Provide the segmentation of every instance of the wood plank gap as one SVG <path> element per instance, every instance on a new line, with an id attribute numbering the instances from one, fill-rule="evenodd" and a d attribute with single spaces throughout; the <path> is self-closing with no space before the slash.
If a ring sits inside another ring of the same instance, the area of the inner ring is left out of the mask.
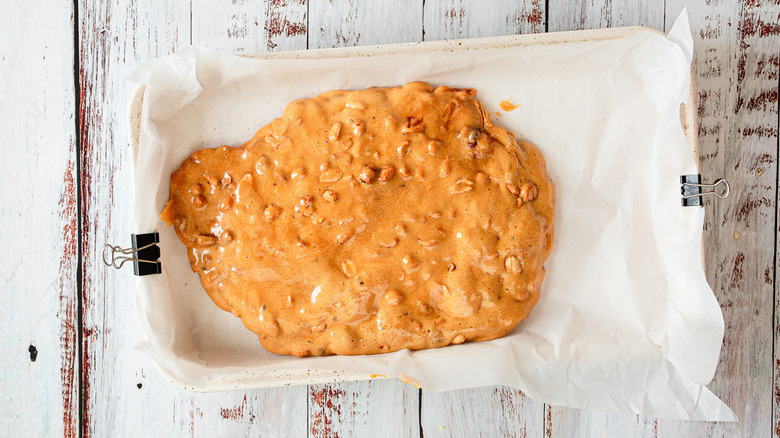
<path id="1" fill-rule="evenodd" d="M 543 424 L 544 436 L 547 438 L 552 438 L 551 406 L 547 403 L 543 403 L 543 409 L 541 413 L 541 424 Z M 550 14 L 549 6 L 550 0 L 545 0 L 544 6 L 545 10 L 544 33 L 549 33 Z"/>
<path id="2" fill-rule="evenodd" d="M 307 10 L 306 11 L 306 50 L 309 50 L 309 43 L 310 21 L 310 2 L 311 1 L 307 0 L 306 5 Z M 308 415 L 307 417 L 307 422 L 308 420 Z M 307 430 L 309 430 L 308 427 Z"/>
<path id="3" fill-rule="evenodd" d="M 421 36 L 420 41 L 425 41 L 425 1 L 427 0 L 422 0 L 421 9 Z"/>
<path id="4" fill-rule="evenodd" d="M 544 436 L 548 438 L 552 437 L 552 421 L 547 421 L 551 414 L 550 410 L 550 406 L 546 403 L 542 404 L 541 420 L 541 424 L 544 424 Z M 544 33 L 550 32 L 550 0 L 544 0 Z"/>
<path id="5" fill-rule="evenodd" d="M 663 6 L 663 20 L 662 29 L 665 34 L 667 31 L 666 27 L 667 19 L 666 21 L 667 7 L 667 1 L 665 0 Z"/>
<path id="6" fill-rule="evenodd" d="M 422 412 L 423 400 L 422 389 L 418 387 L 418 416 L 419 438 L 423 438 L 424 434 L 422 419 Z M 423 4 L 424 2 L 426 0 L 423 0 Z"/>
<path id="7" fill-rule="evenodd" d="M 778 239 L 780 239 L 780 228 L 778 228 L 780 221 L 780 166 L 776 166 L 775 185 L 775 218 L 773 231 L 775 235 L 774 244 L 774 255 L 772 280 L 773 290 L 773 303 L 775 304 L 772 308 L 772 330 L 774 334 L 780 326 L 777 320 L 778 287 L 777 278 L 778 256 Z M 776 417 L 774 413 L 778 411 L 778 395 L 777 390 L 779 375 L 778 377 L 777 346 L 777 336 L 774 335 L 772 345 L 772 360 L 775 362 L 772 367 L 772 379 L 774 392 L 772 399 L 772 403 L 773 423 Z M 775 155 L 776 159 L 780 159 L 780 132 L 778 132 L 776 143 L 776 151 Z M 773 437 L 780 437 L 780 424 L 776 424 L 772 429 Z M 778 107 L 777 114 L 777 131 L 780 131 L 780 99 L 776 103 Z M 780 90 L 780 75 L 778 78 L 778 90 Z"/>
<path id="8" fill-rule="evenodd" d="M 310 434 L 311 428 L 311 423 L 310 419 L 311 413 L 311 391 L 312 385 L 307 385 L 306 398 L 307 401 L 306 406 L 306 428 L 307 434 Z M 310 21 L 310 1 L 308 0 L 306 2 L 306 34 L 305 38 L 306 50 L 309 50 L 309 43 Z"/>
<path id="9" fill-rule="evenodd" d="M 190 0 L 189 3 L 189 19 L 190 23 L 189 30 L 189 42 L 190 46 L 192 45 L 193 41 L 193 4 L 192 0 Z"/>
<path id="10" fill-rule="evenodd" d="M 545 0 L 544 9 L 545 13 L 544 28 L 544 33 L 548 33 L 549 31 L 549 1 L 551 0 Z"/>
<path id="11" fill-rule="evenodd" d="M 543 403 L 543 409 L 541 413 L 541 422 L 544 426 L 543 428 L 545 437 L 549 438 L 552 436 L 551 421 L 548 422 L 548 418 L 552 415 L 550 410 L 551 406 L 546 403 Z M 544 6 L 545 10 L 544 33 L 549 33 L 550 14 L 549 6 L 550 0 L 545 0 Z"/>
<path id="12" fill-rule="evenodd" d="M 74 120 L 75 130 L 74 134 L 75 152 L 76 204 L 76 261 L 77 265 L 76 272 L 76 298 L 77 314 L 76 331 L 77 335 L 78 385 L 78 416 L 76 428 L 81 437 L 86 436 L 88 422 L 86 417 L 85 390 L 85 354 L 86 350 L 83 345 L 84 340 L 83 303 L 84 299 L 83 292 L 83 204 L 82 199 L 81 152 L 84 117 L 82 112 L 81 97 L 80 28 L 79 5 L 78 0 L 73 0 L 73 31 L 74 35 L 73 42 L 74 95 L 75 115 Z"/>

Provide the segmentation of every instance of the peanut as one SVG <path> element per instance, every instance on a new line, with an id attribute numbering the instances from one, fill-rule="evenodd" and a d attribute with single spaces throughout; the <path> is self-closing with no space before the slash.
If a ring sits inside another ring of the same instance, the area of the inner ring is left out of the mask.
<path id="1" fill-rule="evenodd" d="M 416 133 L 420 132 L 424 130 L 424 124 L 421 122 L 424 120 L 413 117 L 407 117 L 407 122 L 405 126 L 401 128 L 401 134 L 409 134 Z"/>
<path id="2" fill-rule="evenodd" d="M 390 289 L 385 293 L 384 297 L 387 302 L 392 305 L 399 305 L 403 298 L 403 294 L 402 294 L 396 290 Z"/>
<path id="3" fill-rule="evenodd" d="M 225 246 L 233 241 L 233 237 L 232 233 L 228 230 L 224 230 L 220 235 L 219 242 L 221 246 Z"/>
<path id="4" fill-rule="evenodd" d="M 474 182 L 465 178 L 461 178 L 451 187 L 450 192 L 452 194 L 457 194 L 462 193 L 473 190 Z"/>
<path id="5" fill-rule="evenodd" d="M 437 152 L 440 145 L 439 141 L 434 140 L 430 142 L 429 142 L 427 146 L 428 152 L 431 155 L 436 155 Z"/>
<path id="6" fill-rule="evenodd" d="M 522 269 L 520 260 L 514 256 L 510 256 L 505 259 L 504 265 L 507 271 L 514 273 L 521 273 Z"/>
<path id="7" fill-rule="evenodd" d="M 291 172 L 290 177 L 292 179 L 302 179 L 306 176 L 306 172 L 305 168 L 301 167 L 298 167 Z"/>
<path id="8" fill-rule="evenodd" d="M 219 182 L 216 178 L 209 174 L 204 174 L 204 177 L 211 186 L 213 188 L 214 188 L 218 187 L 219 183 Z"/>
<path id="9" fill-rule="evenodd" d="M 409 269 L 414 269 L 418 267 L 419 266 L 419 262 L 411 255 L 407 255 L 403 257 L 402 261 L 404 268 Z"/>
<path id="10" fill-rule="evenodd" d="M 376 175 L 376 171 L 372 167 L 368 166 L 364 166 L 359 175 L 358 179 L 362 182 L 368 184 L 372 183 Z"/>
<path id="11" fill-rule="evenodd" d="M 336 237 L 336 242 L 339 244 L 343 244 L 347 242 L 351 238 L 353 234 L 350 232 L 347 232 L 339 234 Z"/>
<path id="12" fill-rule="evenodd" d="M 342 262 L 342 270 L 345 275 L 349 278 L 353 278 L 357 272 L 357 269 L 355 263 L 348 259 Z"/>
<path id="13" fill-rule="evenodd" d="M 204 208 L 207 203 L 207 201 L 205 197 L 201 195 L 198 195 L 194 197 L 193 196 L 192 201 L 193 205 L 197 208 Z"/>
<path id="14" fill-rule="evenodd" d="M 198 246 L 205 247 L 214 246 L 217 242 L 217 237 L 211 234 L 199 234 L 197 237 L 196 242 Z"/>
<path id="15" fill-rule="evenodd" d="M 325 183 L 333 183 L 339 180 L 343 176 L 343 172 L 337 169 L 327 169 L 319 176 L 319 181 Z"/>
<path id="16" fill-rule="evenodd" d="M 378 179 L 381 182 L 387 182 L 392 178 L 395 173 L 396 168 L 392 165 L 386 165 L 381 168 L 381 170 Z"/>
<path id="17" fill-rule="evenodd" d="M 408 154 L 410 146 L 410 142 L 408 141 L 404 141 L 398 146 L 397 150 L 397 154 L 399 158 L 403 158 Z"/>
<path id="18" fill-rule="evenodd" d="M 445 159 L 440 166 L 439 171 L 439 176 L 443 178 L 444 178 L 450 175 L 451 170 L 452 166 L 452 158 L 448 156 Z"/>
<path id="19" fill-rule="evenodd" d="M 323 192 L 323 198 L 329 202 L 336 202 L 339 198 L 339 196 L 337 192 L 331 189 L 328 189 Z"/>
<path id="20" fill-rule="evenodd" d="M 399 242 L 399 238 L 393 238 L 388 241 L 379 242 L 379 246 L 381 247 L 388 248 L 392 248 L 397 246 Z"/>
<path id="21" fill-rule="evenodd" d="M 270 222 L 271 221 L 277 218 L 281 215 L 282 209 L 278 206 L 271 204 L 266 207 L 263 212 L 265 220 Z"/>
<path id="22" fill-rule="evenodd" d="M 329 141 L 334 142 L 339 139 L 341 131 L 342 124 L 339 122 L 335 122 L 331 127 L 329 131 Z"/>
<path id="23" fill-rule="evenodd" d="M 228 211 L 231 207 L 233 203 L 233 200 L 231 196 L 227 196 L 222 198 L 219 202 L 218 207 L 219 211 L 223 212 L 223 213 Z"/>
<path id="24" fill-rule="evenodd" d="M 353 125 L 353 132 L 355 136 L 362 136 L 365 132 L 365 123 L 362 121 L 355 121 Z"/>
<path id="25" fill-rule="evenodd" d="M 520 197 L 526 202 L 531 202 L 535 200 L 538 194 L 538 190 L 535 184 L 531 183 L 524 183 L 520 188 Z"/>
<path id="26" fill-rule="evenodd" d="M 433 248 L 439 243 L 441 239 L 439 237 L 435 236 L 431 236 L 431 237 L 422 238 L 418 238 L 418 242 L 424 247 L 428 249 L 432 249 Z"/>

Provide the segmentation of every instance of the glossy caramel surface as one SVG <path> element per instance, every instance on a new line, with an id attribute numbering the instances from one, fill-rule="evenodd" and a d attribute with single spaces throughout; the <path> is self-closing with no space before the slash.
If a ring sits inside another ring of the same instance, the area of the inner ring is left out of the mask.
<path id="1" fill-rule="evenodd" d="M 289 103 L 282 116 L 260 130 L 243 146 L 198 150 L 171 176 L 171 198 L 161 217 L 176 230 L 207 293 L 218 306 L 238 316 L 270 352 L 300 356 L 332 354 L 370 354 L 406 349 L 423 349 L 503 337 L 525 318 L 538 300 L 544 272 L 542 265 L 552 248 L 554 191 L 539 150 L 492 123 L 473 90 L 431 86 L 417 81 L 402 87 L 330 92 Z"/>

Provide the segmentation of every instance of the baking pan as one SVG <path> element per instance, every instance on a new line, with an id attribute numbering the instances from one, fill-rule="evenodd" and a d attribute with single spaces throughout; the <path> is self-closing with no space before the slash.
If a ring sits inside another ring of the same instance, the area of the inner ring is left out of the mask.
<path id="1" fill-rule="evenodd" d="M 644 27 L 624 27 L 619 28 L 479 38 L 357 47 L 281 52 L 246 55 L 242 56 L 260 59 L 305 59 L 359 57 L 368 57 L 380 55 L 474 50 L 516 47 L 583 43 L 596 41 L 617 39 L 631 35 L 651 33 L 664 35 L 659 31 Z M 188 390 L 205 392 L 220 391 L 361 380 L 378 377 L 373 375 L 340 371 L 310 370 L 278 370 L 246 371 L 226 376 L 195 386 L 186 383 L 178 378 L 169 370 L 159 367 L 162 374 L 173 383 Z M 145 86 L 139 85 L 130 93 L 128 113 L 129 136 L 132 158 L 134 164 L 138 148 Z M 680 118 L 688 143 L 696 156 L 698 156 L 697 130 L 695 114 L 696 105 L 694 76 L 692 71 L 689 100 L 681 106 Z"/>

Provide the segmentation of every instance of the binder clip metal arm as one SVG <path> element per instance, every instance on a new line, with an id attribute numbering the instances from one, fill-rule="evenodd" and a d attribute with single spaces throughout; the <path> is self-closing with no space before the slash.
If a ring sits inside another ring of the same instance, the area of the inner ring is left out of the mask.
<path id="1" fill-rule="evenodd" d="M 700 174 L 694 175 L 685 175 L 681 176 L 681 194 L 683 195 L 681 201 L 683 207 L 692 206 L 703 206 L 703 196 L 714 195 L 721 199 L 727 198 L 730 192 L 730 186 L 727 180 L 720 178 L 710 184 L 702 183 Z M 711 189 L 705 192 L 704 189 Z"/>
<path id="2" fill-rule="evenodd" d="M 127 261 L 133 262 L 135 276 L 141 276 L 161 273 L 161 264 L 159 261 L 160 253 L 160 249 L 156 244 L 160 242 L 158 233 L 148 233 L 146 234 L 132 234 L 132 248 L 123 248 L 109 244 L 105 245 L 103 253 L 103 260 L 105 265 L 120 270 Z"/>

